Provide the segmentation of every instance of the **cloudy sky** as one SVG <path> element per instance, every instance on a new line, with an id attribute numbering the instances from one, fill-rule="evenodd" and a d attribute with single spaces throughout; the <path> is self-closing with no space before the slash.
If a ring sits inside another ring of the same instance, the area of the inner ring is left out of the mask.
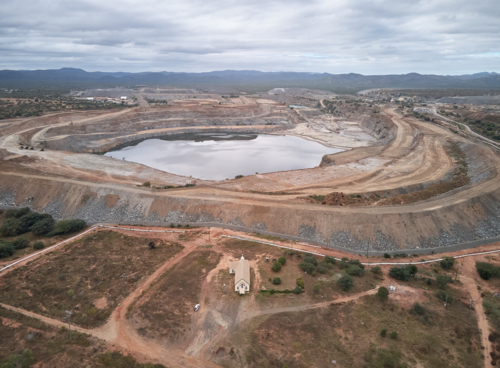
<path id="1" fill-rule="evenodd" d="M 326 72 L 330 73 L 397 74 L 412 72 L 455 75 L 486 71 L 500 72 L 500 5 L 498 0 L 294 0 L 179 0 L 175 1 L 155 0 L 2 0 L 0 16 L 0 69 L 39 69 L 74 67 L 92 71 L 176 71 L 195 72 L 230 69 L 242 70 Z"/>

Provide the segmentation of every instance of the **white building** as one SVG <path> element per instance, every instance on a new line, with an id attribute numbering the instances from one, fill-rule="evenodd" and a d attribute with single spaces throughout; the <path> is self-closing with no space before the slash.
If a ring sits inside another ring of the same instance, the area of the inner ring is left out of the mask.
<path id="1" fill-rule="evenodd" d="M 244 259 L 243 254 L 239 261 L 229 262 L 229 274 L 235 274 L 235 291 L 240 294 L 244 294 L 250 290 L 250 266 L 248 261 Z"/>
<path id="2" fill-rule="evenodd" d="M 121 96 L 120 99 L 123 100 L 127 100 L 127 96 Z"/>

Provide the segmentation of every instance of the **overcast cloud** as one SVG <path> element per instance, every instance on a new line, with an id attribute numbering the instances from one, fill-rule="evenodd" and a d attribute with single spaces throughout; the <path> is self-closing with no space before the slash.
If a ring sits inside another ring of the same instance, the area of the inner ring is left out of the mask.
<path id="1" fill-rule="evenodd" d="M 424 1 L 386 0 L 319 0 L 315 1 L 279 0 L 184 0 L 180 1 L 130 0 L 113 1 L 93 0 L 2 0 L 0 16 L 0 69 L 42 69 L 66 67 L 82 68 L 88 71 L 174 71 L 195 72 L 230 69 L 242 70 L 326 72 L 330 73 L 395 74 L 414 72 L 429 74 L 464 74 L 485 71 L 500 71 L 500 5 L 498 0 L 436 0 Z"/>

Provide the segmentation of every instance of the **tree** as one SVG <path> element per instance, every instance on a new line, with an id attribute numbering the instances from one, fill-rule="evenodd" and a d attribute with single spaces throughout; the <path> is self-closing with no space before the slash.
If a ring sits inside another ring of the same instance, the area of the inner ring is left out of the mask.
<path id="1" fill-rule="evenodd" d="M 272 266 L 271 269 L 271 270 L 275 272 L 279 272 L 281 269 L 281 264 L 279 262 L 275 261 Z"/>
<path id="2" fill-rule="evenodd" d="M 381 300 L 387 300 L 388 298 L 389 292 L 387 288 L 383 286 L 379 288 L 377 294 L 376 294 L 379 298 Z"/>
<path id="3" fill-rule="evenodd" d="M 306 255 L 303 261 L 304 262 L 309 263 L 315 266 L 317 266 L 318 263 L 317 260 L 313 255 L 309 254 L 307 255 Z"/>
<path id="4" fill-rule="evenodd" d="M 11 243 L 0 240 L 0 258 L 5 258 L 10 256 L 14 254 L 14 248 Z"/>
<path id="5" fill-rule="evenodd" d="M 316 293 L 318 293 L 320 290 L 320 285 L 318 284 L 314 284 L 313 288 L 313 292 Z"/>
<path id="6" fill-rule="evenodd" d="M 6 237 L 11 236 L 16 236 L 20 234 L 21 234 L 22 228 L 21 220 L 20 220 L 16 218 L 12 217 L 6 219 L 0 228 L 0 233 L 4 236 Z"/>
<path id="7" fill-rule="evenodd" d="M 324 261 L 327 263 L 333 265 L 335 265 L 336 261 L 337 260 L 333 257 L 326 255 Z"/>
<path id="8" fill-rule="evenodd" d="M 151 241 L 148 245 L 150 249 L 155 249 L 155 243 Z"/>
<path id="9" fill-rule="evenodd" d="M 299 265 L 300 268 L 304 271 L 310 274 L 312 274 L 312 272 L 316 270 L 316 268 L 313 264 L 306 262 L 301 262 Z"/>
<path id="10" fill-rule="evenodd" d="M 455 261 L 454 257 L 445 256 L 440 262 L 440 266 L 444 269 L 447 270 L 449 269 L 454 265 Z"/>
<path id="11" fill-rule="evenodd" d="M 328 268 L 321 264 L 319 264 L 316 268 L 316 270 L 318 273 L 325 274 L 328 272 Z"/>
<path id="12" fill-rule="evenodd" d="M 349 275 L 354 276 L 363 276 L 364 274 L 364 270 L 358 266 L 354 265 L 352 265 L 347 268 L 345 272 Z"/>
<path id="13" fill-rule="evenodd" d="M 302 278 L 297 278 L 296 281 L 297 286 L 301 287 L 303 289 L 305 286 L 305 284 Z"/>
<path id="14" fill-rule="evenodd" d="M 390 338 L 392 339 L 396 339 L 397 337 L 397 333 L 398 332 L 394 331 L 390 334 Z"/>
<path id="15" fill-rule="evenodd" d="M 0 367 L 3 368 L 29 368 L 32 363 L 34 359 L 32 351 L 28 349 L 25 349 L 22 355 L 18 354 L 14 355 L 11 355 Z"/>
<path id="16" fill-rule="evenodd" d="M 275 285 L 280 285 L 281 283 L 282 282 L 280 277 L 275 277 L 277 278 L 274 278 L 272 282 L 274 286 Z"/>
<path id="17" fill-rule="evenodd" d="M 487 280 L 491 277 L 498 276 L 500 273 L 500 268 L 493 265 L 493 264 L 485 262 L 476 262 L 476 268 L 479 274 L 482 279 Z"/>
<path id="18" fill-rule="evenodd" d="M 411 277 L 411 275 L 408 269 L 404 267 L 394 267 L 390 269 L 389 274 L 392 277 L 399 280 L 404 281 L 409 281 Z"/>
<path id="19" fill-rule="evenodd" d="M 354 285 L 354 280 L 352 276 L 348 275 L 343 275 L 337 282 L 340 286 L 343 291 L 349 291 Z"/>
<path id="20" fill-rule="evenodd" d="M 296 286 L 294 290 L 291 291 L 295 294 L 299 294 L 303 292 L 303 290 L 300 286 Z"/>
<path id="21" fill-rule="evenodd" d="M 282 265 L 284 265 L 286 262 L 287 261 L 285 257 L 283 256 L 282 256 L 278 258 L 278 262 Z"/>
<path id="22" fill-rule="evenodd" d="M 36 235 L 45 235 L 49 233 L 53 230 L 55 222 L 55 220 L 49 215 L 51 217 L 45 217 L 35 223 L 31 228 L 32 233 Z"/>
<path id="23" fill-rule="evenodd" d="M 382 270 L 380 266 L 375 266 L 371 268 L 371 272 L 372 272 L 377 275 L 382 275 Z"/>
<path id="24" fill-rule="evenodd" d="M 87 223 L 83 220 L 79 219 L 75 219 L 71 220 L 63 220 L 57 223 L 57 224 L 51 234 L 53 235 L 66 234 L 79 231 L 85 229 L 83 228 L 87 227 Z"/>
<path id="25" fill-rule="evenodd" d="M 381 337 L 384 337 L 385 339 L 387 331 L 386 329 L 382 329 L 380 333 Z"/>
<path id="26" fill-rule="evenodd" d="M 447 284 L 452 282 L 453 280 L 448 276 L 441 275 L 437 275 L 436 278 L 436 280 L 440 288 L 444 289 L 447 285 Z"/>

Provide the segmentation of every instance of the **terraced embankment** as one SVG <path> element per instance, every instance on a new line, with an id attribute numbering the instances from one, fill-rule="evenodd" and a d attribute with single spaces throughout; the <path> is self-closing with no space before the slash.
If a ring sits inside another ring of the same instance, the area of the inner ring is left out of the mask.
<path id="1" fill-rule="evenodd" d="M 30 130 L 28 123 L 19 124 L 20 130 L 3 136 L 0 143 L 10 157 L 7 161 L 0 161 L 0 204 L 28 205 L 40 211 L 67 218 L 74 217 L 94 221 L 208 222 L 269 231 L 323 242 L 355 251 L 446 247 L 450 245 L 500 235 L 500 181 L 498 175 L 500 157 L 491 148 L 474 144 L 440 126 L 404 118 L 391 106 L 383 111 L 385 118 L 393 124 L 395 135 L 388 129 L 386 137 L 369 146 L 340 154 L 336 164 L 309 169 L 272 173 L 218 182 L 196 180 L 167 173 L 140 165 L 93 155 L 54 150 L 21 152 L 17 147 L 20 135 Z M 313 129 L 317 118 L 300 118 L 279 106 L 272 105 L 262 106 L 247 98 L 229 109 L 237 109 L 236 117 L 224 109 L 228 119 L 215 127 L 213 117 L 200 122 L 201 117 L 219 107 L 205 106 L 180 124 L 175 107 L 148 112 L 140 119 L 137 111 L 123 116 L 115 115 L 85 117 L 53 124 L 34 124 L 35 133 L 24 137 L 33 141 L 47 140 L 48 145 L 75 143 L 75 151 L 83 151 L 77 142 L 93 142 L 97 150 L 106 147 L 106 134 L 114 135 L 108 145 L 115 144 L 123 139 L 194 129 L 283 129 L 307 121 Z M 426 188 L 433 184 L 450 182 L 461 165 L 446 152 L 449 145 L 455 145 L 463 151 L 471 184 L 416 203 L 385 206 L 374 205 L 350 207 L 330 206 L 299 201 L 304 197 L 339 192 L 347 194 L 380 191 L 406 192 L 409 187 Z M 162 190 L 136 186 L 147 179 L 155 185 L 197 183 L 197 187 Z M 232 125 L 236 119 L 250 124 Z M 335 133 L 326 131 L 326 140 Z M 175 121 L 174 126 L 164 123 Z"/>

